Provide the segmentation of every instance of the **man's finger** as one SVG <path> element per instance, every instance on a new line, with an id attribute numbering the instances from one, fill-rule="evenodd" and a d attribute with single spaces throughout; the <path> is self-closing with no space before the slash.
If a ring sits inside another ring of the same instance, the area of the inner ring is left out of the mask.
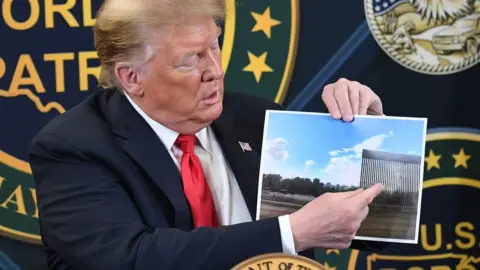
<path id="1" fill-rule="evenodd" d="M 325 86 L 324 90 L 322 94 L 322 99 L 332 117 L 337 120 L 341 118 L 341 115 L 340 110 L 334 96 L 334 88 L 331 84 L 326 86 Z"/>
<path id="2" fill-rule="evenodd" d="M 373 115 L 383 115 L 383 107 L 382 103 L 380 99 L 370 88 L 366 86 L 362 86 L 360 90 L 360 114 L 364 115 L 368 114 Z"/>
<path id="3" fill-rule="evenodd" d="M 338 83 L 334 92 L 335 99 L 336 99 L 340 110 L 341 116 L 343 120 L 349 122 L 353 120 L 353 114 L 350 101 L 348 90 L 348 84 L 346 83 Z"/>
<path id="4" fill-rule="evenodd" d="M 370 106 L 371 101 L 370 98 L 370 94 L 368 90 L 363 87 L 362 88 L 359 92 L 359 114 L 362 115 L 366 115 L 368 110 Z"/>
<path id="5" fill-rule="evenodd" d="M 367 112 L 368 114 L 375 115 L 384 115 L 383 111 L 383 107 L 381 102 L 380 99 L 376 99 L 370 106 L 370 107 Z"/>
<path id="6" fill-rule="evenodd" d="M 360 189 L 357 189 L 353 191 L 347 191 L 342 193 L 345 195 L 345 197 L 349 198 L 356 195 L 357 194 L 362 192 L 365 190 L 362 188 L 358 188 Z"/>
<path id="7" fill-rule="evenodd" d="M 360 90 L 362 87 L 362 85 L 360 83 L 356 82 L 352 82 L 348 87 L 349 97 L 351 105 L 353 115 L 357 115 L 359 114 L 360 96 Z"/>
<path id="8" fill-rule="evenodd" d="M 383 185 L 381 184 L 376 184 L 371 187 L 351 197 L 350 200 L 354 201 L 354 204 L 359 206 L 358 207 L 361 209 L 369 205 L 373 200 L 376 197 L 383 191 Z"/>

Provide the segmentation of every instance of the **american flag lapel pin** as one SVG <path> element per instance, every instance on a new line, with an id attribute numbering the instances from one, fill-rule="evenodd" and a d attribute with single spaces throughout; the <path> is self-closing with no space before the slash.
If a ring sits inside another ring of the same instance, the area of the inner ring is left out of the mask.
<path id="1" fill-rule="evenodd" d="M 249 144 L 250 143 L 243 142 L 239 142 L 240 145 L 243 151 L 244 152 L 248 151 L 252 151 L 252 149 Z"/>

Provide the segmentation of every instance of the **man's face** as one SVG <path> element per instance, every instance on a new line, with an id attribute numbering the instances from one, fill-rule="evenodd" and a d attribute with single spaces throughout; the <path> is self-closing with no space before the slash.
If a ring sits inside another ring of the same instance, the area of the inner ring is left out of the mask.
<path id="1" fill-rule="evenodd" d="M 196 18 L 189 20 L 188 24 L 180 24 L 173 27 L 163 34 L 159 35 L 157 42 L 156 54 L 147 64 L 148 76 L 143 80 L 144 94 L 141 102 L 142 108 L 155 120 L 170 127 L 185 125 L 193 128 L 205 126 L 216 119 L 221 113 L 224 88 L 224 74 L 221 61 L 221 52 L 218 39 L 220 32 L 214 21 L 210 18 Z M 186 130 L 192 129 L 187 126 Z"/>

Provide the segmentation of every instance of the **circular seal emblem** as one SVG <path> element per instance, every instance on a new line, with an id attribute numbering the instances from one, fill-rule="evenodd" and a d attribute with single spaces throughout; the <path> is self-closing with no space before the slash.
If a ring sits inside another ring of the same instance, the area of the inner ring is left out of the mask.
<path id="1" fill-rule="evenodd" d="M 480 269 L 480 218 L 477 207 L 480 194 L 480 169 L 477 165 L 480 157 L 480 130 L 455 128 L 429 129 L 426 140 L 424 173 L 419 240 L 418 244 L 391 244 L 379 254 L 363 252 L 356 250 L 334 250 L 318 251 L 316 260 L 322 263 L 337 267 L 337 269 L 408 269 L 412 270 L 435 269 L 450 269 L 467 270 Z"/>
<path id="2" fill-rule="evenodd" d="M 37 1 L 22 1 L 4 0 L 2 7 L 2 16 L 3 20 L 0 24 L 0 32 L 10 40 L 2 45 L 0 57 L 0 101 L 2 116 L 0 120 L 0 235 L 35 244 L 41 244 L 35 188 L 27 156 L 27 145 L 38 131 L 51 119 L 76 105 L 88 95 L 90 90 L 96 88 L 100 71 L 98 57 L 93 46 L 92 26 L 96 23 L 94 16 L 102 1 L 77 1 L 68 5 L 51 3 L 44 5 Z M 299 4 L 297 0 L 285 1 L 245 0 L 236 5 L 234 0 L 226 0 L 226 17 L 221 38 L 223 65 L 225 72 L 225 91 L 243 92 L 263 97 L 279 103 L 283 102 L 294 66 L 299 27 Z M 48 42 L 57 39 L 60 35 L 63 42 L 56 43 Z"/>
<path id="3" fill-rule="evenodd" d="M 372 34 L 379 45 L 388 55 L 403 66 L 420 73 L 438 75 L 455 73 L 471 67 L 480 61 L 479 49 L 480 45 L 480 1 L 463 0 L 364 0 L 366 18 Z"/>
<path id="4" fill-rule="evenodd" d="M 277 270 L 326 270 L 327 268 L 317 262 L 302 256 L 286 254 L 282 253 L 272 253 L 268 254 L 256 256 L 245 261 L 232 268 L 232 270 L 250 270 L 254 269 Z"/>

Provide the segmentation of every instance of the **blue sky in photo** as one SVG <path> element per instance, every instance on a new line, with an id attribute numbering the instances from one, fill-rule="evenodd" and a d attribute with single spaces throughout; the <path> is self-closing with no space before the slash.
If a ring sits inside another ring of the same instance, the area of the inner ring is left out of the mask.
<path id="1" fill-rule="evenodd" d="M 322 182 L 343 185 L 358 185 L 360 179 L 361 157 L 362 150 L 365 149 L 423 156 L 423 153 L 426 119 L 379 117 L 357 117 L 354 122 L 349 123 L 333 119 L 328 115 L 277 112 L 269 112 L 268 124 L 265 131 L 267 136 L 262 151 L 262 173 L 277 173 L 285 177 L 300 177 L 319 178 Z"/>

